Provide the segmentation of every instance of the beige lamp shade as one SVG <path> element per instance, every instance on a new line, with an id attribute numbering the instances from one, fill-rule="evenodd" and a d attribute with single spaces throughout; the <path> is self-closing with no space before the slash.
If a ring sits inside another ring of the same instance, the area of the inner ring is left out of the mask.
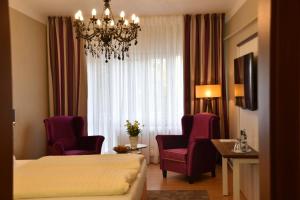
<path id="1" fill-rule="evenodd" d="M 196 98 L 212 98 L 221 97 L 221 85 L 197 85 L 196 88 Z"/>
<path id="2" fill-rule="evenodd" d="M 244 97 L 244 84 L 235 84 L 234 87 L 235 97 Z"/>

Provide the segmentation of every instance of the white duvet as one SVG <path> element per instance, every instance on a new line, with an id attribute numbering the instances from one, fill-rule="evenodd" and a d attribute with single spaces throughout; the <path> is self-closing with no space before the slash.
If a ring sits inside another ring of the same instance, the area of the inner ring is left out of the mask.
<path id="1" fill-rule="evenodd" d="M 48 156 L 31 162 L 15 169 L 14 174 L 14 199 L 36 198 L 59 197 L 97 196 L 116 195 L 121 195 L 127 193 L 131 185 L 139 172 L 144 157 L 142 155 L 132 154 L 120 154 L 110 155 L 105 155 L 70 156 Z"/>

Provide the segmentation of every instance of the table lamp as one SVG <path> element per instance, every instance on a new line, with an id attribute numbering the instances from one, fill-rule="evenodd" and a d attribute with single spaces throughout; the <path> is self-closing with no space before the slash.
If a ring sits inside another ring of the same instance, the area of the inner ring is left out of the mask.
<path id="1" fill-rule="evenodd" d="M 205 99 L 207 103 L 206 106 L 206 112 L 212 112 L 212 104 L 211 99 L 213 98 L 217 98 L 221 97 L 221 85 L 217 85 L 219 84 L 215 85 L 196 85 L 196 90 L 195 95 L 196 93 L 196 98 L 201 98 Z"/>

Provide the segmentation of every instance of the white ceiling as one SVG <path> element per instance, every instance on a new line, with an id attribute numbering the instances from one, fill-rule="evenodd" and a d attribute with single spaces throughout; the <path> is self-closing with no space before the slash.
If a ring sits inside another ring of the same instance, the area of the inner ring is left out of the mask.
<path id="1" fill-rule="evenodd" d="M 226 12 L 230 18 L 235 12 L 246 0 L 112 0 L 111 2 L 113 14 L 117 15 L 122 9 L 129 15 L 134 13 L 140 16 L 153 15 L 165 15 L 188 14 L 202 13 L 221 12 Z M 47 16 L 65 16 L 72 15 L 79 9 L 83 11 L 84 15 L 89 16 L 92 9 L 96 8 L 98 12 L 102 12 L 103 6 L 103 0 L 10 0 L 10 6 L 42 22 L 46 22 Z"/>

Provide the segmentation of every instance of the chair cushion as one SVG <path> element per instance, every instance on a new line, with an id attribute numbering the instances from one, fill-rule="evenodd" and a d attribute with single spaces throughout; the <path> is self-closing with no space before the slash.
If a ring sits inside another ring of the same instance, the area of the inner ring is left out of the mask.
<path id="1" fill-rule="evenodd" d="M 187 154 L 187 148 L 178 148 L 176 149 L 168 149 L 164 150 L 164 159 L 177 161 L 182 162 L 186 162 Z"/>
<path id="2" fill-rule="evenodd" d="M 94 151 L 78 150 L 67 150 L 69 151 L 65 151 L 64 154 L 67 155 L 83 155 L 96 154 L 96 152 Z"/>

